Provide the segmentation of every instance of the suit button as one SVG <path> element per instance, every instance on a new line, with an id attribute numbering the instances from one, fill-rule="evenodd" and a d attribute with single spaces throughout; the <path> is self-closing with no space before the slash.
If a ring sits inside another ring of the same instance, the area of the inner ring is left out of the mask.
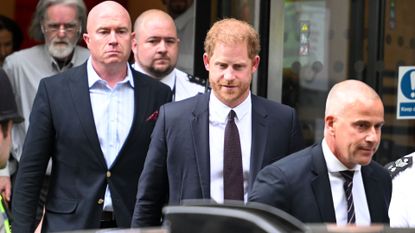
<path id="1" fill-rule="evenodd" d="M 100 205 L 104 203 L 104 200 L 101 198 L 96 202 Z"/>
<path id="2" fill-rule="evenodd" d="M 106 177 L 109 178 L 111 177 L 111 172 L 109 171 L 106 172 Z"/>

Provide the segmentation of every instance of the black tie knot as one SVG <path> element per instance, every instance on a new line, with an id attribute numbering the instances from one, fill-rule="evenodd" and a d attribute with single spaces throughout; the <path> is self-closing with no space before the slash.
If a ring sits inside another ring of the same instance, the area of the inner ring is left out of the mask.
<path id="1" fill-rule="evenodd" d="M 230 110 L 229 114 L 228 115 L 228 120 L 233 121 L 236 116 L 236 114 L 234 110 Z"/>
<path id="2" fill-rule="evenodd" d="M 341 176 L 342 175 L 346 182 L 351 182 L 353 181 L 354 171 L 346 170 L 344 171 L 340 171 Z"/>

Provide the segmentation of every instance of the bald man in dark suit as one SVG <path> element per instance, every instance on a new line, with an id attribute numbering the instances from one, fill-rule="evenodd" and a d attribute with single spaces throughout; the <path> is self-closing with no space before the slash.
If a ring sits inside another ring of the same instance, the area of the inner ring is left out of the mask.
<path id="1" fill-rule="evenodd" d="M 264 168 L 258 175 L 254 185 L 250 201 L 264 203 L 282 209 L 302 221 L 308 223 L 326 223 L 368 225 L 372 223 L 389 223 L 388 209 L 391 198 L 391 179 L 387 171 L 379 164 L 371 160 L 379 145 L 381 136 L 381 128 L 384 122 L 384 109 L 381 99 L 373 89 L 363 82 L 355 80 L 346 80 L 335 85 L 331 90 L 328 96 L 326 105 L 324 138 L 322 142 L 295 153 Z"/>

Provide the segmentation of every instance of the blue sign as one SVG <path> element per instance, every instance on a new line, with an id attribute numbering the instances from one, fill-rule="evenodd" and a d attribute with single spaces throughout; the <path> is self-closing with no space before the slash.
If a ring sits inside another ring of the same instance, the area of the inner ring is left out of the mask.
<path id="1" fill-rule="evenodd" d="M 397 119 L 415 119 L 415 66 L 400 66 L 399 69 L 399 79 L 397 87 Z"/>
<path id="2" fill-rule="evenodd" d="M 401 89 L 402 93 L 406 98 L 410 99 L 415 100 L 415 70 L 413 69 L 408 71 L 403 75 L 401 82 Z"/>

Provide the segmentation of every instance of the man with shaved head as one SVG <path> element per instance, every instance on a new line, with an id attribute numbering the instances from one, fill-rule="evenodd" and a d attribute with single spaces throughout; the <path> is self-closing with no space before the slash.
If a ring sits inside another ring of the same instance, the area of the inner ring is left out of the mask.
<path id="1" fill-rule="evenodd" d="M 321 143 L 316 144 L 293 154 L 264 168 L 258 175 L 249 200 L 253 202 L 261 202 L 282 209 L 302 221 L 308 223 L 326 223 L 368 225 L 372 223 L 389 223 L 388 212 L 389 203 L 391 198 L 391 179 L 386 169 L 371 159 L 379 146 L 381 135 L 381 129 L 384 123 L 384 108 L 381 100 L 377 93 L 365 83 L 355 80 L 346 80 L 333 86 L 327 97 L 325 119 L 324 137 Z"/>
<path id="2" fill-rule="evenodd" d="M 179 44 L 180 40 L 177 36 L 176 26 L 171 16 L 160 10 L 152 9 L 142 13 L 136 20 L 134 27 L 135 36 L 132 47 L 134 55 L 135 63 L 133 67 L 137 70 L 159 80 L 171 88 L 174 102 L 205 92 L 206 80 L 200 79 L 175 68 L 178 58 Z"/>
<path id="3" fill-rule="evenodd" d="M 35 228 L 34 220 L 36 204 L 49 158 L 53 162 L 48 196 L 46 201 L 42 232 L 55 232 L 88 229 L 122 227 L 129 227 L 134 206 L 138 180 L 143 166 L 152 131 L 161 105 L 171 100 L 171 91 L 167 86 L 143 74 L 134 71 L 127 63 L 131 50 L 131 41 L 134 36 L 128 12 L 118 3 L 111 1 L 106 1 L 97 5 L 90 11 L 87 21 L 87 33 L 82 35 L 91 55 L 84 64 L 52 77 L 44 79 L 40 82 L 30 119 L 30 124 L 16 180 L 13 203 L 14 221 L 12 227 L 14 232 L 33 232 Z"/>

